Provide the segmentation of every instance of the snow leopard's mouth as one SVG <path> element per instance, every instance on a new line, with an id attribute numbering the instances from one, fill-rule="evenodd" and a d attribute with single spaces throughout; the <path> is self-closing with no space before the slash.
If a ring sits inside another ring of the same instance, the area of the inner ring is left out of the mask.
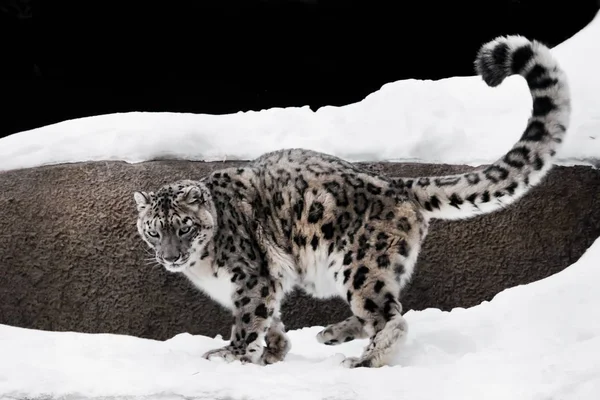
<path id="1" fill-rule="evenodd" d="M 190 257 L 188 255 L 188 257 L 181 259 L 180 259 L 175 262 L 169 262 L 162 260 L 161 264 L 169 271 L 172 272 L 179 272 L 187 268 L 188 266 L 188 262 Z"/>
<path id="2" fill-rule="evenodd" d="M 169 265 L 164 265 L 164 266 L 168 271 L 173 272 L 180 272 L 186 269 L 187 267 L 187 265 L 183 264 L 177 265 L 171 264 Z"/>

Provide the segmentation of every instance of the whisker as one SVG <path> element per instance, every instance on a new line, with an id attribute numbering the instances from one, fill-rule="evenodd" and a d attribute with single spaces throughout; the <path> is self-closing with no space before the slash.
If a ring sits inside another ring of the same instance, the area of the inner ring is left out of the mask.
<path id="1" fill-rule="evenodd" d="M 150 262 L 143 264 L 147 266 L 157 267 L 161 267 L 161 265 L 155 262 Z"/>
<path id="2" fill-rule="evenodd" d="M 145 243 L 139 242 L 138 242 L 138 246 L 147 253 L 150 254 L 152 254 L 152 250 L 148 248 L 148 247 Z"/>

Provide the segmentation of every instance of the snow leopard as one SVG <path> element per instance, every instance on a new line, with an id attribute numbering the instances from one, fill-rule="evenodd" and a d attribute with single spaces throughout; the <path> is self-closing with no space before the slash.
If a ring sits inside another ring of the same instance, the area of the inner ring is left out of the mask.
<path id="1" fill-rule="evenodd" d="M 524 77 L 532 97 L 532 110 L 519 140 L 498 160 L 463 173 L 445 176 L 389 177 L 363 168 L 339 157 L 308 149 L 288 148 L 269 152 L 239 166 L 222 168 L 195 179 L 182 179 L 158 187 L 155 192 L 138 190 L 133 193 L 137 211 L 137 230 L 159 264 L 168 271 L 183 274 L 201 291 L 231 312 L 233 321 L 228 345 L 205 352 L 204 358 L 267 365 L 283 361 L 292 347 L 281 317 L 281 304 L 286 295 L 297 288 L 319 299 L 341 297 L 351 309 L 351 317 L 326 326 L 315 337 L 323 345 L 335 345 L 358 339 L 368 339 L 359 357 L 345 357 L 341 366 L 375 368 L 390 364 L 408 335 L 408 326 L 400 300 L 400 294 L 412 277 L 417 259 L 432 219 L 462 220 L 502 210 L 513 204 L 543 180 L 553 166 L 553 161 L 566 133 L 570 119 L 571 99 L 566 75 L 545 44 L 519 35 L 497 37 L 479 47 L 474 63 L 475 71 L 488 86 L 496 87 L 512 74 Z"/>

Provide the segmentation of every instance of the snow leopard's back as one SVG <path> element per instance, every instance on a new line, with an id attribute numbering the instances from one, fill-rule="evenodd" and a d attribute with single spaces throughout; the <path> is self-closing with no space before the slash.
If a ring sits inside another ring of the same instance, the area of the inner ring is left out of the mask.
<path id="1" fill-rule="evenodd" d="M 367 264 L 394 271 L 398 281 L 402 286 L 409 279 L 420 247 L 420 241 L 425 235 L 426 225 L 415 205 L 408 199 L 405 188 L 396 187 L 391 179 L 359 168 L 355 165 L 333 156 L 313 151 L 300 149 L 288 149 L 265 154 L 250 165 L 256 175 L 257 204 L 263 204 L 257 218 L 259 229 L 270 245 L 277 249 L 273 252 L 283 260 L 283 254 L 289 254 L 288 262 L 280 261 L 279 265 L 286 264 L 287 275 L 308 292 L 319 297 L 335 296 L 344 293 L 349 297 L 345 286 L 355 270 L 365 270 Z M 356 279 L 357 287 L 361 279 L 359 274 Z M 374 280 L 379 274 L 371 274 Z M 390 248 L 398 250 L 390 253 Z"/>

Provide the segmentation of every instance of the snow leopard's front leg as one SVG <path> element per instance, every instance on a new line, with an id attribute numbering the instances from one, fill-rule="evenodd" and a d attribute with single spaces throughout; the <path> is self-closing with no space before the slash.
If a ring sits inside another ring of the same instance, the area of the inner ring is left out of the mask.
<path id="1" fill-rule="evenodd" d="M 278 311 L 275 311 L 271 325 L 265 337 L 266 347 L 262 356 L 264 364 L 272 364 L 283 360 L 291 348 L 291 345 L 288 337 L 285 332 L 285 328 Z"/>
<path id="2" fill-rule="evenodd" d="M 257 273 L 244 271 L 240 268 L 234 268 L 232 280 L 235 286 L 235 291 L 233 295 L 234 305 L 233 311 L 234 321 L 229 345 L 222 348 L 209 351 L 204 354 L 204 358 L 210 359 L 218 357 L 230 362 L 238 360 L 244 363 L 253 363 L 262 365 L 266 363 L 263 354 L 265 349 L 262 343 L 272 323 L 275 311 L 279 309 L 279 305 L 281 298 L 279 284 L 269 277 L 261 276 Z"/>

